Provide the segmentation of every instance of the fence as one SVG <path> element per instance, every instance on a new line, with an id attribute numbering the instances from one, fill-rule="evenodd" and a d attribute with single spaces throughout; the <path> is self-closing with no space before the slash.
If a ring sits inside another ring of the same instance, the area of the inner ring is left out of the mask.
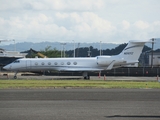
<path id="1" fill-rule="evenodd" d="M 112 76 L 155 76 L 159 75 L 160 77 L 160 67 L 152 67 L 154 68 L 148 67 L 134 67 L 136 68 L 130 67 L 131 68 L 127 67 L 126 68 L 122 67 L 124 68 L 118 68 L 106 71 L 107 70 L 101 71 L 101 75 Z M 64 76 L 80 76 L 83 74 L 80 72 L 60 72 L 56 71 L 46 72 L 41 71 L 43 72 L 36 72 L 38 73 L 47 75 Z M 92 76 L 98 76 L 99 74 L 99 72 L 90 72 L 89 75 Z M 1 67 L 0 69 L 0 72 L 3 71 Z"/>

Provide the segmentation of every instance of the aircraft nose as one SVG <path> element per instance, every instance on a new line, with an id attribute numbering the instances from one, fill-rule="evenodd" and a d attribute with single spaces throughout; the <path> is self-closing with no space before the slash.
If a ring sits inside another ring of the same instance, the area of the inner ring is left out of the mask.
<path id="1" fill-rule="evenodd" d="M 9 65 L 7 65 L 2 68 L 6 70 L 12 69 L 11 68 L 11 66 Z"/>

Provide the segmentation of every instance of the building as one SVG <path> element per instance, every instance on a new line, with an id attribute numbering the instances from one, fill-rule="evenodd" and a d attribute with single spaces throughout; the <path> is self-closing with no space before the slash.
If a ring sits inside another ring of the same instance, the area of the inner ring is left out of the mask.
<path id="1" fill-rule="evenodd" d="M 152 68 L 152 66 L 156 67 L 160 67 L 160 52 L 153 52 L 153 63 L 152 60 L 152 53 L 150 51 L 149 56 L 149 66 L 151 66 Z"/>

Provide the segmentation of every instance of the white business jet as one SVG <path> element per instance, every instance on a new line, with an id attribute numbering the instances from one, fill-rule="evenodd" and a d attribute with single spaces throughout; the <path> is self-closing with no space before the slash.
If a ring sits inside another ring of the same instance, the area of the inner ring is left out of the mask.
<path id="1" fill-rule="evenodd" d="M 129 41 L 127 46 L 124 49 L 119 55 L 109 56 L 103 56 L 91 57 L 71 58 L 24 58 L 16 60 L 13 62 L 3 67 L 4 69 L 12 71 L 15 71 L 14 79 L 18 78 L 16 76 L 18 72 L 23 71 L 43 71 L 47 70 L 66 71 L 79 71 L 83 73 L 84 80 L 85 79 L 90 79 L 88 72 L 92 71 L 96 71 L 109 70 L 114 69 L 112 68 L 124 67 L 128 65 L 134 65 L 134 64 L 139 62 L 138 60 L 143 48 L 145 43 L 150 41 Z"/>

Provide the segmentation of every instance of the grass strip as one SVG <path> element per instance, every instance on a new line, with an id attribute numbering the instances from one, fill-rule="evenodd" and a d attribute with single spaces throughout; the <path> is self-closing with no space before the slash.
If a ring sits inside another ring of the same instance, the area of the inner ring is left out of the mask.
<path id="1" fill-rule="evenodd" d="M 65 87 L 82 88 L 138 88 L 136 89 L 143 88 L 156 88 L 156 89 L 160 88 L 160 83 L 158 82 L 146 82 L 128 81 L 109 81 L 91 80 L 88 81 L 84 80 L 0 80 L 0 89 L 11 89 L 28 88 L 54 88 Z"/>

